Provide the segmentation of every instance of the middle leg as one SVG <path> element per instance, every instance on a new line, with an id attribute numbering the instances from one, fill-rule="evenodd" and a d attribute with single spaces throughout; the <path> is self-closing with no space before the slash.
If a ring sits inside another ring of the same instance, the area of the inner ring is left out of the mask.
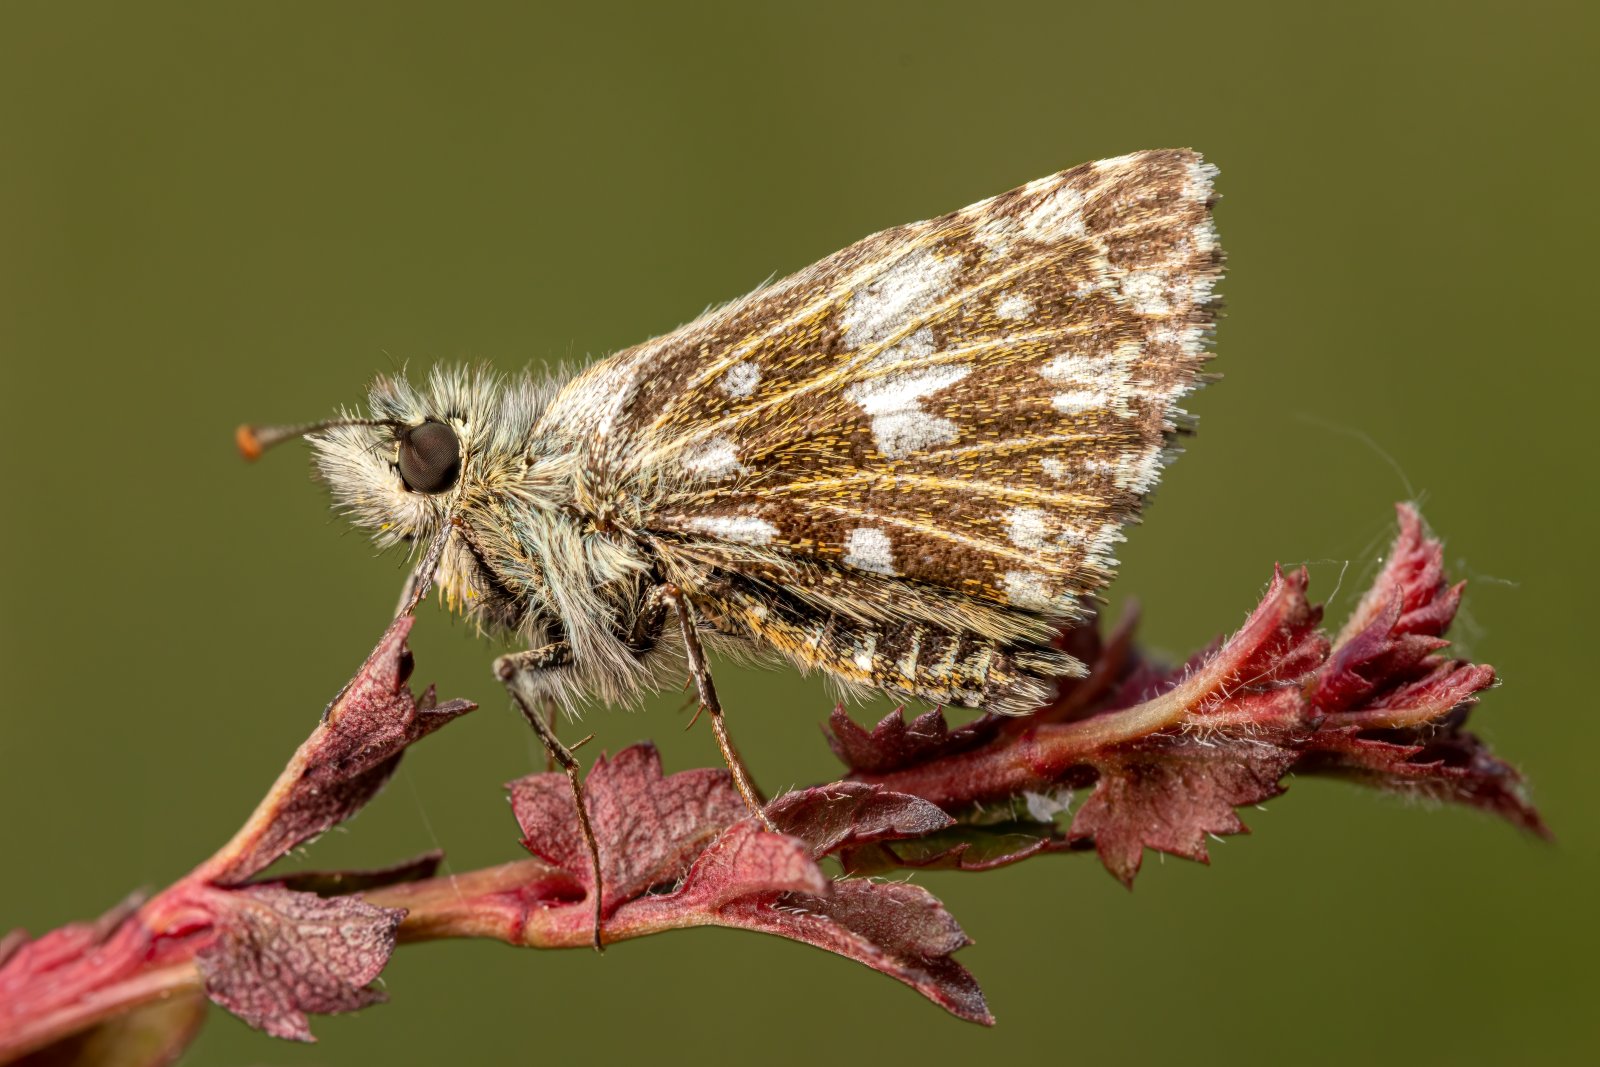
<path id="1" fill-rule="evenodd" d="M 775 825 L 764 811 L 766 803 L 728 733 L 721 704 L 698 636 L 692 606 L 678 585 L 668 583 L 660 588 L 660 595 L 677 615 L 690 670 L 696 685 L 700 707 L 709 713 L 714 734 L 720 750 L 735 785 L 749 810 L 771 831 L 776 831 Z"/>

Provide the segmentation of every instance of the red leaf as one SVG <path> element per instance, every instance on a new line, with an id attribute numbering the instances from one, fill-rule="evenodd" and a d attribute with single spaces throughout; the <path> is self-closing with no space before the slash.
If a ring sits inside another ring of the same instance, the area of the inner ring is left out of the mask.
<path id="1" fill-rule="evenodd" d="M 830 885 L 803 842 L 789 836 L 766 832 L 752 819 L 734 824 L 706 847 L 694 860 L 677 892 L 655 898 L 663 907 L 715 912 L 740 899 L 791 892 L 828 893 Z"/>
<path id="2" fill-rule="evenodd" d="M 833 752 L 852 773 L 881 774 L 969 750 L 990 741 L 999 731 L 1003 718 L 995 715 L 985 715 L 962 727 L 950 729 L 942 711 L 936 709 L 923 713 L 908 723 L 904 717 L 904 708 L 898 708 L 879 721 L 870 732 L 856 724 L 840 704 L 831 713 L 825 736 Z"/>
<path id="3" fill-rule="evenodd" d="M 1449 644 L 1442 639 L 1459 605 L 1464 583 L 1449 585 L 1444 575 L 1441 544 L 1424 533 L 1421 519 L 1408 504 L 1398 508 L 1400 529 L 1385 567 L 1339 634 L 1331 656 L 1318 674 L 1313 699 L 1319 711 L 1330 716 L 1329 726 L 1404 727 L 1440 719 L 1494 681 L 1492 667 L 1465 664 L 1436 654 Z"/>
<path id="4" fill-rule="evenodd" d="M 796 838 L 763 832 L 752 819 L 735 824 L 703 852 L 690 869 L 680 890 L 670 895 L 643 898 L 618 910 L 619 921 L 632 909 L 634 922 L 651 912 L 654 926 L 718 925 L 759 931 L 810 944 L 855 960 L 903 982 L 961 1018 L 988 1024 L 993 1022 L 974 978 L 950 956 L 971 942 L 934 896 L 922 888 L 901 883 L 877 883 L 861 880 L 829 882 L 811 858 L 808 848 Z"/>
<path id="5" fill-rule="evenodd" d="M 1279 780 L 1297 758 L 1296 750 L 1258 739 L 1242 742 L 1235 738 L 1204 739 L 1163 735 L 1122 748 L 1097 763 L 1102 776 L 1094 791 L 1074 817 L 1068 838 L 1075 841 L 1092 840 L 1106 868 L 1129 888 L 1140 868 L 1145 847 L 1208 863 L 1205 836 L 1248 832 L 1233 808 L 1257 803 L 1282 793 Z"/>
<path id="6" fill-rule="evenodd" d="M 395 932 L 405 913 L 400 910 L 376 907 L 353 897 L 325 898 L 272 886 L 253 886 L 223 891 L 203 889 L 197 902 L 211 911 L 214 938 L 196 954 L 208 997 L 251 1025 L 279 1038 L 313 1041 L 306 1014 L 349 1012 L 385 999 L 383 992 L 370 987 L 389 959 L 395 944 Z"/>
<path id="7" fill-rule="evenodd" d="M 842 782 L 792 792 L 770 802 L 766 813 L 780 831 L 803 840 L 817 858 L 845 848 L 880 841 L 917 837 L 949 827 L 954 821 L 939 808 L 918 797 L 892 792 L 857 782 Z"/>
<path id="8" fill-rule="evenodd" d="M 1259 606 L 1214 656 L 1205 661 L 1199 672 L 1211 685 L 1202 703 L 1215 710 L 1242 692 L 1260 692 L 1297 683 L 1320 664 L 1327 654 L 1328 640 L 1317 630 L 1322 618 L 1322 606 L 1309 604 L 1305 595 L 1310 578 L 1305 567 L 1287 576 L 1277 567 L 1272 580 Z"/>
<path id="9" fill-rule="evenodd" d="M 600 758 L 587 777 L 585 789 L 589 813 L 600 848 L 605 913 L 659 884 L 676 882 L 694 858 L 719 832 L 747 813 L 743 803 L 724 770 L 698 769 L 663 777 L 659 753 L 652 744 L 638 744 L 623 750 L 612 759 Z M 527 777 L 509 784 L 513 811 L 524 836 L 523 845 L 531 852 L 567 872 L 587 890 L 592 890 L 592 863 L 576 818 L 569 782 L 563 773 L 547 773 Z"/>
<path id="10" fill-rule="evenodd" d="M 1550 833 L 1526 796 L 1521 776 L 1514 768 L 1493 755 L 1477 736 L 1462 730 L 1477 693 L 1494 684 L 1494 669 L 1437 654 L 1448 644 L 1442 639 L 1460 603 L 1464 583 L 1450 584 L 1444 573 L 1441 543 L 1426 534 L 1420 517 L 1408 504 L 1398 507 L 1400 529 L 1386 565 L 1341 632 L 1332 654 L 1317 676 L 1312 699 L 1323 718 L 1319 730 L 1307 742 L 1296 772 L 1337 775 L 1390 791 L 1465 804 L 1491 812 L 1544 837 Z"/>
<path id="11" fill-rule="evenodd" d="M 149 931 L 134 919 L 140 902 L 136 896 L 127 898 L 95 921 L 67 924 L 31 940 L 22 930 L 13 930 L 0 941 L 0 1049 L 6 1046 L 5 1038 L 36 1018 L 47 1018 L 62 1011 L 63 1007 L 81 1002 L 102 987 L 136 972 L 154 951 Z"/>
<path id="12" fill-rule="evenodd" d="M 836 881 L 828 897 L 793 891 L 770 901 L 751 896 L 731 903 L 721 910 L 721 924 L 769 933 L 807 943 L 847 957 L 901 981 L 960 1018 L 990 1026 L 994 1021 L 975 978 L 951 956 L 971 942 L 938 900 L 925 889 L 905 882 Z"/>
<path id="13" fill-rule="evenodd" d="M 389 779 L 407 746 L 476 707 L 459 699 L 437 707 L 432 687 L 417 700 L 407 685 L 414 664 L 405 639 L 416 619 L 408 615 L 396 619 L 332 708 L 327 719 L 298 750 L 267 797 L 232 842 L 194 872 L 193 877 L 219 885 L 239 884 L 262 870 L 296 846 L 349 818 L 372 798 Z"/>
<path id="14" fill-rule="evenodd" d="M 933 896 L 912 886 L 829 881 L 815 858 L 845 847 L 918 835 L 950 824 L 949 818 L 928 802 L 855 783 L 839 783 L 778 797 L 767 809 L 775 822 L 791 834 L 767 832 L 747 814 L 725 771 L 689 771 L 663 777 L 655 747 L 638 744 L 598 763 L 587 778 L 585 791 L 601 851 L 607 916 L 605 932 L 613 940 L 682 927 L 716 925 L 758 930 L 809 943 L 863 962 L 908 984 L 963 1018 L 990 1021 L 972 976 L 948 957 L 968 941 Z M 513 806 L 528 849 L 588 887 L 589 864 L 565 775 L 543 773 L 511 783 Z M 586 903 L 548 901 L 539 914 L 538 936 L 550 943 L 583 943 L 592 920 Z"/>
<path id="15" fill-rule="evenodd" d="M 1396 506 L 1400 530 L 1391 547 L 1386 565 L 1349 618 L 1334 643 L 1335 647 L 1343 646 L 1363 631 L 1369 630 L 1394 608 L 1398 609 L 1384 628 L 1400 634 L 1442 635 L 1453 620 L 1464 584 L 1448 585 L 1444 575 L 1441 543 L 1427 535 L 1420 515 L 1412 505 L 1403 503 Z"/>
<path id="16" fill-rule="evenodd" d="M 1515 768 L 1496 757 L 1476 735 L 1459 729 L 1457 724 L 1434 730 L 1362 731 L 1353 727 L 1319 731 L 1295 767 L 1296 772 L 1341 777 L 1392 792 L 1467 805 L 1495 814 L 1530 832 L 1549 839 L 1552 835 L 1525 792 L 1522 776 Z"/>

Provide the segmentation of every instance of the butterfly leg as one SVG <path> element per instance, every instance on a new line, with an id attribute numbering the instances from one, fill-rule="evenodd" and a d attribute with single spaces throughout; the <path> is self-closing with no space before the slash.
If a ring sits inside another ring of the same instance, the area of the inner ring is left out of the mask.
<path id="1" fill-rule="evenodd" d="M 749 810 L 770 830 L 777 829 L 765 812 L 765 801 L 732 741 L 727 729 L 722 708 L 698 636 L 692 607 L 682 590 L 673 583 L 660 587 L 660 595 L 677 615 L 690 670 L 697 689 L 700 708 L 710 714 L 712 727 L 720 750 L 735 785 Z"/>
<path id="2" fill-rule="evenodd" d="M 558 706 L 554 698 L 547 696 L 541 699 L 542 714 L 547 727 L 548 736 L 558 737 L 557 731 L 558 719 Z M 553 773 L 561 767 L 555 751 L 546 746 L 546 765 L 548 773 Z"/>
<path id="3" fill-rule="evenodd" d="M 502 682 L 525 720 L 544 744 L 550 765 L 560 765 L 568 778 L 581 831 L 591 858 L 594 908 L 592 940 L 596 950 L 603 950 L 602 927 L 603 879 L 598 844 L 586 806 L 580 766 L 573 752 L 556 737 L 553 717 L 554 701 L 536 692 L 531 684 L 540 672 L 561 668 L 571 663 L 571 648 L 565 640 L 537 649 L 500 656 L 495 662 L 495 674 Z"/>

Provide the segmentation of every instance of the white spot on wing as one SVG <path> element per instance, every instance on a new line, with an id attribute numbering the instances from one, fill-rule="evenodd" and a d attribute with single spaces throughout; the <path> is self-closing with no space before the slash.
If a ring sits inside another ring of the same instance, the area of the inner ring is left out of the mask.
<path id="1" fill-rule="evenodd" d="M 1133 393 L 1130 383 L 1130 363 L 1136 361 L 1141 352 L 1137 343 L 1120 347 L 1107 359 L 1095 359 L 1082 356 L 1065 355 L 1052 358 L 1038 372 L 1046 379 L 1075 386 L 1052 397 L 1052 404 L 1061 412 L 1072 415 L 1107 407 L 1119 414 L 1126 413 L 1128 400 Z"/>
<path id="2" fill-rule="evenodd" d="M 953 421 L 913 410 L 890 412 L 872 419 L 872 429 L 876 445 L 886 458 L 898 459 L 920 451 L 925 451 L 952 442 L 958 433 Z"/>
<path id="3" fill-rule="evenodd" d="M 746 468 L 739 462 L 734 445 L 727 437 L 719 436 L 706 441 L 684 457 L 682 461 L 683 467 L 693 475 L 713 480 L 722 480 L 735 474 L 745 472 Z"/>
<path id="4" fill-rule="evenodd" d="M 1058 188 L 1045 194 L 1034 207 L 1020 217 L 1018 227 L 1021 235 L 1032 240 L 1051 243 L 1085 235 L 1087 231 L 1082 211 L 1084 199 L 1079 191 L 1062 183 Z"/>
<path id="5" fill-rule="evenodd" d="M 1055 357 L 1041 367 L 1039 373 L 1045 378 L 1056 381 L 1072 381 L 1082 383 L 1097 383 L 1114 372 L 1104 361 L 1087 358 L 1083 356 L 1064 355 Z"/>
<path id="6" fill-rule="evenodd" d="M 1053 406 L 1065 414 L 1074 415 L 1106 407 L 1111 397 L 1105 392 L 1100 390 L 1073 390 L 1052 396 Z"/>
<path id="7" fill-rule="evenodd" d="M 1059 606 L 1051 595 L 1045 576 L 1038 573 L 1025 571 L 1012 571 L 1004 573 L 1002 581 L 1008 601 L 1015 606 L 1041 610 Z"/>
<path id="8" fill-rule="evenodd" d="M 1203 331 L 1198 325 L 1186 324 L 1180 328 L 1165 324 L 1150 330 L 1149 339 L 1155 345 L 1176 345 L 1184 355 L 1192 357 L 1200 353 L 1203 343 Z"/>
<path id="9" fill-rule="evenodd" d="M 998 318 L 1017 320 L 1025 319 L 1033 313 L 1034 305 L 1031 300 L 1020 294 L 1008 294 L 997 302 L 995 308 L 995 313 Z"/>
<path id="10" fill-rule="evenodd" d="M 881 369 L 926 358 L 935 352 L 935 339 L 931 328 L 923 327 L 889 348 L 884 350 L 869 360 L 865 366 L 869 369 Z"/>
<path id="11" fill-rule="evenodd" d="M 1167 279 L 1160 273 L 1147 271 L 1129 273 L 1122 281 L 1122 292 L 1135 313 L 1147 315 L 1166 314 L 1172 309 L 1167 294 Z"/>
<path id="12" fill-rule="evenodd" d="M 760 369 L 754 362 L 742 361 L 731 366 L 721 379 L 721 387 L 730 398 L 739 399 L 749 397 L 760 382 Z"/>
<path id="13" fill-rule="evenodd" d="M 871 417 L 871 428 L 877 449 L 887 458 L 896 459 L 954 441 L 958 432 L 954 421 L 923 412 L 917 404 L 920 399 L 960 381 L 971 372 L 970 365 L 932 367 L 916 372 L 903 372 L 851 386 L 845 393 Z"/>
<path id="14" fill-rule="evenodd" d="M 1066 355 L 1055 357 L 1041 367 L 1039 373 L 1046 379 L 1078 386 L 1051 397 L 1055 408 L 1069 416 L 1107 407 L 1120 414 L 1126 412 L 1128 400 L 1134 391 L 1130 385 L 1130 365 L 1139 359 L 1141 351 L 1137 342 L 1117 347 L 1108 359 L 1094 359 L 1082 356 Z"/>
<path id="15" fill-rule="evenodd" d="M 853 296 L 839 319 L 844 331 L 841 339 L 849 347 L 858 348 L 884 340 L 899 330 L 911 319 L 930 308 L 937 299 L 946 292 L 960 265 L 956 258 L 939 258 L 929 249 L 922 249 L 901 259 L 897 264 Z"/>
<path id="16" fill-rule="evenodd" d="M 1028 550 L 1037 550 L 1044 549 L 1048 543 L 1049 529 L 1049 516 L 1042 508 L 1019 506 L 1011 510 L 1006 517 L 1007 532 L 1010 540 L 1017 547 Z"/>
<path id="17" fill-rule="evenodd" d="M 777 528 L 769 522 L 754 516 L 696 516 L 687 520 L 687 525 L 724 540 L 766 546 L 778 533 Z"/>
<path id="18" fill-rule="evenodd" d="M 857 569 L 891 576 L 897 573 L 893 566 L 892 543 L 888 535 L 881 529 L 864 527 L 851 530 L 846 537 L 844 563 Z"/>

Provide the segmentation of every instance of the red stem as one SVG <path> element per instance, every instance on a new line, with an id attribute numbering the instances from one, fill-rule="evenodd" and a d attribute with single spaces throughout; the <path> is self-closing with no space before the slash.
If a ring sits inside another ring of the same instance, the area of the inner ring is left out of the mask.
<path id="1" fill-rule="evenodd" d="M 1112 745 L 1138 739 L 1181 722 L 1193 704 L 1216 684 L 1204 671 L 1169 692 L 1132 707 L 1069 723 L 1042 723 L 1017 734 L 1004 733 L 980 748 L 881 774 L 856 774 L 854 779 L 893 791 L 917 796 L 949 811 L 973 804 L 1014 798 L 1025 792 L 1052 790 L 1077 783 L 1070 781 L 1072 769 L 1085 765 L 1092 754 Z"/>

